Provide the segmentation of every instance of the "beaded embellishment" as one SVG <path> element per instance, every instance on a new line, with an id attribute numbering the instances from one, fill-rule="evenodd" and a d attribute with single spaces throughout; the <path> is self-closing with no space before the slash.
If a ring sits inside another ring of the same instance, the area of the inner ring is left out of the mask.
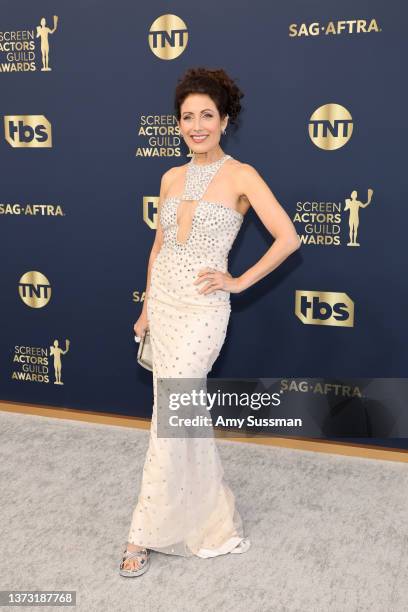
<path id="1" fill-rule="evenodd" d="M 201 303 L 207 305 L 229 302 L 229 293 L 221 290 L 209 295 L 197 294 L 198 288 L 192 284 L 199 270 L 207 266 L 222 271 L 228 270 L 228 254 L 243 221 L 244 216 L 236 210 L 219 202 L 201 199 L 205 194 L 209 184 L 223 163 L 232 157 L 227 154 L 210 164 L 196 164 L 193 156 L 187 165 L 182 196 L 170 196 L 165 199 L 160 209 L 160 221 L 163 231 L 163 245 L 153 264 L 150 295 L 163 301 L 171 295 L 183 303 Z M 187 237 L 179 241 L 178 236 L 179 226 L 177 216 L 179 206 L 183 199 L 195 202 Z"/>
<path id="2" fill-rule="evenodd" d="M 224 162 L 232 156 L 226 154 L 218 160 L 209 164 L 198 164 L 194 162 L 194 155 L 187 166 L 185 185 L 182 200 L 198 200 L 202 198 L 210 182 Z"/>

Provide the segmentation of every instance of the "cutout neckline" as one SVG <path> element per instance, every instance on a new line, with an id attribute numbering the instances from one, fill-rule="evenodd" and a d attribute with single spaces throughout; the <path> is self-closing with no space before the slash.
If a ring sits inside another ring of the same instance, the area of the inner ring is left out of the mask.
<path id="1" fill-rule="evenodd" d="M 206 168 L 213 166 L 219 163 L 225 159 L 231 157 L 229 154 L 225 154 L 217 160 L 216 161 L 205 164 L 200 163 L 196 163 L 195 158 L 195 154 L 194 152 L 192 158 L 191 156 L 190 165 L 197 167 L 201 167 Z"/>
<path id="2" fill-rule="evenodd" d="M 212 202 L 203 198 L 206 196 L 209 186 L 220 168 L 227 159 L 231 158 L 231 155 L 225 154 L 217 160 L 208 164 L 196 164 L 194 161 L 194 153 L 186 171 L 183 193 L 179 196 L 168 196 L 165 200 L 173 200 L 176 204 L 174 209 L 175 243 L 178 247 L 187 247 L 194 234 L 197 220 L 197 215 L 198 209 L 202 206 L 212 204 L 223 209 L 229 210 L 231 214 L 238 215 L 242 222 L 243 215 L 237 210 L 218 202 Z M 179 233 L 181 229 L 181 224 L 182 218 L 178 219 L 178 213 L 182 202 L 190 202 L 195 204 L 194 208 L 191 215 L 191 221 L 186 229 L 190 230 L 184 240 L 179 240 Z M 190 184 L 187 188 L 187 181 L 191 181 L 195 179 L 196 173 L 204 172 L 202 176 L 199 174 L 197 180 L 205 179 L 206 184 L 203 192 L 200 198 L 193 194 L 194 190 Z M 192 190 L 191 194 L 188 189 Z"/>

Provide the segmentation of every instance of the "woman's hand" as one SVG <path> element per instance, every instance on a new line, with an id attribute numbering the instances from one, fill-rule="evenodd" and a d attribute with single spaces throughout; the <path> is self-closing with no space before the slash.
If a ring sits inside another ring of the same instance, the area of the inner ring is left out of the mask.
<path id="1" fill-rule="evenodd" d="M 134 327 L 134 331 L 136 335 L 137 336 L 141 338 L 144 336 L 146 330 L 149 326 L 148 324 L 147 313 L 143 311 L 142 312 L 138 320 L 135 322 Z"/>
<path id="2" fill-rule="evenodd" d="M 202 283 L 204 281 L 208 281 L 205 285 L 199 289 L 198 293 L 203 294 L 210 294 L 217 290 L 223 290 L 232 293 L 239 293 L 241 289 L 238 278 L 234 278 L 229 272 L 223 272 L 210 268 L 206 268 L 198 272 L 198 278 L 192 283 L 195 285 Z"/>

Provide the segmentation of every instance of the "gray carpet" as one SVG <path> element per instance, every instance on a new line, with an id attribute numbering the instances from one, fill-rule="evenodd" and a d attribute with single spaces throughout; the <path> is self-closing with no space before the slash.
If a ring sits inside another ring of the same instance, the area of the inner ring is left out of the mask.
<path id="1" fill-rule="evenodd" d="M 148 431 L 0 412 L 1 436 L 0 456 L 1 496 L 1 526 L 0 589 L 68 589 L 77 591 L 77 610 L 85 612 L 159 611 L 354 612 L 405 612 L 408 608 L 407 576 L 408 572 L 408 464 L 356 458 L 221 441 L 219 447 L 227 480 L 234 492 L 252 547 L 246 554 L 221 556 L 213 559 L 185 558 L 152 553 L 150 570 L 139 578 L 123 578 L 117 573 L 123 544 L 127 536 L 133 508 L 136 503 L 148 438 Z"/>

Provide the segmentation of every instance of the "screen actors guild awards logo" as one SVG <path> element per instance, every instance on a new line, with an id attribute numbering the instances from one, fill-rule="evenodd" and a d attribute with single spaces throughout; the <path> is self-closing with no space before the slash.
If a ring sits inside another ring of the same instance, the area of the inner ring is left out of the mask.
<path id="1" fill-rule="evenodd" d="M 41 71 L 51 71 L 51 68 L 49 66 L 49 42 L 48 37 L 56 31 L 58 22 L 58 16 L 54 14 L 54 25 L 52 30 L 46 24 L 46 19 L 43 17 L 41 20 L 40 25 L 35 28 L 37 32 L 36 37 L 41 39 L 41 43 L 42 65 Z"/>
<path id="2" fill-rule="evenodd" d="M 349 238 L 348 247 L 360 247 L 357 237 L 359 226 L 359 212 L 361 208 L 366 208 L 371 202 L 374 191 L 371 187 L 367 189 L 367 202 L 363 203 L 358 198 L 358 190 L 353 190 L 348 198 L 341 201 L 325 201 L 319 198 L 296 202 L 296 211 L 292 220 L 296 224 L 302 244 L 312 246 L 338 246 L 346 244 L 347 234 Z"/>
<path id="3" fill-rule="evenodd" d="M 69 349 L 70 341 L 66 338 L 66 345 L 64 350 L 60 347 L 57 339 L 55 339 L 52 346 L 50 346 L 50 355 L 54 357 L 54 367 L 55 379 L 54 384 L 60 385 L 64 384 L 61 379 L 61 372 L 62 366 L 61 359 L 61 355 L 66 355 Z"/>
<path id="4" fill-rule="evenodd" d="M 351 194 L 351 199 L 346 199 L 345 201 L 346 205 L 343 211 L 349 211 L 349 241 L 346 246 L 361 246 L 357 241 L 357 235 L 359 224 L 359 212 L 360 208 L 366 208 L 370 204 L 372 197 L 373 193 L 373 189 L 369 188 L 368 191 L 368 200 L 364 205 L 361 201 L 357 200 L 357 191 L 353 190 Z"/>

